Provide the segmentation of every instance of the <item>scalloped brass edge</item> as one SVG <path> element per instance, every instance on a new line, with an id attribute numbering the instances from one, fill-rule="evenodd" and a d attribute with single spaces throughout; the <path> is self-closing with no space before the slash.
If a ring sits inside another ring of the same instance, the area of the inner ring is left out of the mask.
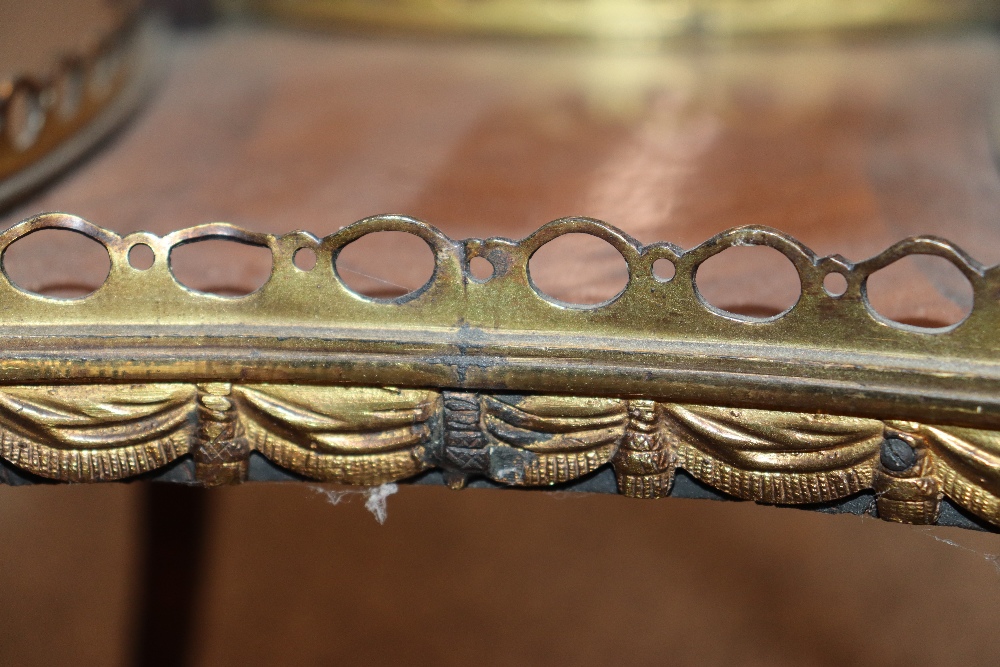
<path id="1" fill-rule="evenodd" d="M 0 457 L 31 473 L 63 481 L 126 479 L 191 455 L 199 482 L 209 485 L 243 482 L 252 451 L 305 478 L 366 486 L 405 479 L 438 468 L 454 488 L 480 476 L 508 486 L 546 486 L 572 481 L 611 464 L 623 495 L 644 498 L 668 496 L 678 468 L 729 496 L 775 504 L 824 504 L 871 489 L 880 517 L 910 523 L 935 523 L 943 497 L 993 525 L 1000 525 L 1000 375 L 996 372 L 999 276 L 944 239 L 910 238 L 863 262 L 820 256 L 777 230 L 758 227 L 733 228 L 686 252 L 666 242 L 644 246 L 608 224 L 582 217 L 554 221 L 521 241 L 497 238 L 454 241 L 427 224 L 402 216 L 373 216 L 322 239 L 301 231 L 276 237 L 217 222 L 159 237 L 142 231 L 122 236 L 66 214 L 43 214 L 0 233 L 0 263 L 9 245 L 39 229 L 64 228 L 90 237 L 107 249 L 112 265 L 106 282 L 86 298 L 56 299 L 26 292 L 0 275 Z M 865 285 L 870 274 L 915 252 L 945 257 L 969 280 L 975 299 L 970 315 L 951 327 L 929 330 L 899 325 L 877 315 L 866 302 Z M 794 307 L 772 318 L 750 319 L 709 307 L 693 279 L 700 264 L 728 247 L 757 244 L 782 251 L 798 272 L 803 292 Z M 527 261 L 544 244 L 567 233 L 587 233 L 605 240 L 622 254 L 629 268 L 629 284 L 615 300 L 587 308 L 561 303 L 541 294 L 530 278 Z M 352 292 L 335 272 L 340 250 L 371 232 L 406 231 L 424 239 L 435 255 L 434 275 L 425 286 L 398 299 L 374 299 Z M 171 248 L 210 237 L 268 247 L 273 256 L 272 277 L 258 291 L 238 298 L 199 293 L 177 283 L 168 265 Z M 153 249 L 154 265 L 141 271 L 128 264 L 129 249 L 141 243 Z M 482 282 L 469 275 L 469 260 L 478 255 L 494 265 L 494 276 Z M 292 256 L 303 246 L 315 250 L 318 260 L 310 272 L 292 267 Z M 652 262 L 662 257 L 675 264 L 674 278 L 665 282 L 652 276 Z M 834 297 L 822 287 L 829 272 L 844 274 L 848 289 Z"/>
<path id="2" fill-rule="evenodd" d="M 399 215 L 369 217 L 320 240 L 304 231 L 275 236 L 216 222 L 158 237 L 141 231 L 123 237 L 68 214 L 42 214 L 0 232 L 0 259 L 12 243 L 41 229 L 66 229 L 88 236 L 106 248 L 112 264 L 106 282 L 90 295 L 79 299 L 50 298 L 21 290 L 3 273 L 0 280 L 0 383 L 115 381 L 264 382 L 363 384 L 498 391 L 564 392 L 570 387 L 592 395 L 635 396 L 658 400 L 899 419 L 981 428 L 1000 428 L 1000 270 L 984 267 L 948 241 L 933 237 L 910 237 L 866 261 L 852 263 L 839 256 L 821 257 L 776 229 L 736 227 L 686 251 L 664 242 L 644 246 L 607 223 L 579 217 L 553 221 L 521 241 L 498 238 L 455 241 L 425 223 Z M 931 254 L 949 260 L 970 282 L 974 303 L 969 316 L 943 329 L 920 329 L 883 319 L 868 304 L 865 285 L 870 274 L 910 254 Z M 799 274 L 802 293 L 794 307 L 772 318 L 752 319 L 714 309 L 699 294 L 694 277 L 702 262 L 732 246 L 768 245 L 786 256 Z M 567 233 L 591 234 L 608 242 L 624 256 L 630 273 L 627 287 L 611 302 L 590 307 L 562 304 L 539 293 L 529 277 L 528 260 L 543 244 Z M 372 299 L 351 291 L 335 272 L 336 256 L 349 243 L 376 231 L 405 231 L 425 240 L 436 258 L 433 276 L 425 286 L 397 299 Z M 226 297 L 192 291 L 175 280 L 168 265 L 171 248 L 209 238 L 220 238 L 269 248 L 274 259 L 270 278 L 260 289 L 244 297 Z M 143 271 L 129 265 L 128 251 L 137 244 L 149 245 L 156 259 Z M 469 260 L 482 256 L 494 265 L 494 277 L 482 282 L 469 275 Z M 315 250 L 318 262 L 309 272 L 293 267 L 292 258 L 300 247 Z M 652 263 L 662 257 L 675 264 L 675 277 L 663 282 L 652 274 Z M 832 297 L 822 283 L 831 271 L 847 278 L 846 292 Z"/>

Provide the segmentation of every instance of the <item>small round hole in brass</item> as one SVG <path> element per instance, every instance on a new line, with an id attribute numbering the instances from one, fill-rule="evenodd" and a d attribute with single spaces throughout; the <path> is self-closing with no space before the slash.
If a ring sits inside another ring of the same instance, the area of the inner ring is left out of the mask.
<path id="1" fill-rule="evenodd" d="M 484 257 L 473 257 L 469 263 L 469 274 L 476 280 L 482 282 L 487 282 L 494 276 L 495 269 L 492 263 Z"/>
<path id="2" fill-rule="evenodd" d="M 137 243 L 130 248 L 128 255 L 129 264 L 134 268 L 141 271 L 145 271 L 152 267 L 155 260 L 155 254 L 149 246 L 143 243 Z"/>
<path id="3" fill-rule="evenodd" d="M 824 278 L 823 283 L 824 289 L 829 296 L 834 297 L 840 297 L 846 292 L 848 285 L 846 277 L 840 273 L 835 271 L 827 274 Z"/>
<path id="4" fill-rule="evenodd" d="M 652 273 L 655 279 L 660 282 L 668 282 L 674 278 L 676 271 L 675 265 L 669 259 L 661 258 L 652 263 Z"/>
<path id="5" fill-rule="evenodd" d="M 316 252 L 311 248 L 303 247 L 296 250 L 293 256 L 293 263 L 296 268 L 302 271 L 311 271 L 316 264 L 317 260 Z"/>

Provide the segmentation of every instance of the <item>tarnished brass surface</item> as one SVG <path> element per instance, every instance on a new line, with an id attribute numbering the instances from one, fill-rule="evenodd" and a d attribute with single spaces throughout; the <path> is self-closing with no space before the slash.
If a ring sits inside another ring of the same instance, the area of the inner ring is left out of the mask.
<path id="1" fill-rule="evenodd" d="M 668 495 L 677 468 L 729 496 L 776 504 L 822 504 L 874 488 L 880 517 L 912 523 L 934 523 L 943 496 L 994 525 L 1000 525 L 1000 421 L 996 348 L 998 275 L 939 238 L 912 238 L 858 265 L 837 257 L 818 257 L 792 239 L 767 228 L 735 228 L 687 252 L 668 244 L 642 245 L 605 223 L 584 219 L 557 220 L 521 242 L 502 239 L 453 241 L 424 223 L 399 216 L 369 218 L 321 240 L 301 231 L 278 237 L 215 223 L 159 237 L 142 232 L 122 237 L 67 214 L 44 214 L 0 234 L 0 249 L 39 229 L 64 227 L 89 236 L 107 248 L 112 266 L 106 282 L 88 297 L 62 300 L 25 292 L 8 279 L 0 281 L 0 310 L 4 318 L 0 355 L 0 456 L 31 473 L 68 482 L 123 479 L 154 470 L 190 453 L 202 484 L 226 484 L 245 480 L 251 451 L 305 478 L 369 486 L 404 479 L 436 467 L 456 489 L 474 476 L 516 486 L 542 486 L 571 481 L 611 463 L 623 494 L 647 499 Z M 929 330 L 882 319 L 867 303 L 865 282 L 874 271 L 916 252 L 948 258 L 969 280 L 976 300 L 968 317 L 951 327 Z M 774 317 L 752 318 L 712 308 L 696 290 L 698 265 L 727 247 L 755 244 L 771 246 L 786 255 L 799 272 L 802 293 L 796 305 Z M 571 231 L 591 234 L 612 243 L 629 265 L 629 283 L 614 300 L 585 308 L 544 297 L 529 277 L 528 258 L 546 242 Z M 435 271 L 426 286 L 396 299 L 368 297 L 350 291 L 334 269 L 340 249 L 370 232 L 405 231 L 424 239 L 435 253 Z M 196 292 L 175 281 L 168 264 L 171 248 L 218 236 L 267 247 L 275 260 L 266 285 L 242 298 Z M 134 245 L 147 245 L 156 257 L 150 269 L 136 269 L 127 259 Z M 489 280 L 475 279 L 467 268 L 472 257 L 485 257 L 495 269 Z M 291 257 L 301 248 L 313 249 L 319 259 L 310 271 L 294 267 Z M 831 271 L 843 275 L 848 287 L 840 297 L 827 293 L 822 280 Z M 670 281 L 654 278 L 652 262 L 667 258 L 676 268 Z"/>

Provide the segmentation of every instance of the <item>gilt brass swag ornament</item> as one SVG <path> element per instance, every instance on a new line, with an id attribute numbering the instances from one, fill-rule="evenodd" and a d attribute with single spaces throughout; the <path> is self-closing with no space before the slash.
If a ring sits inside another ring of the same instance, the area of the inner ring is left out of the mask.
<path id="1" fill-rule="evenodd" d="M 112 264 L 103 286 L 81 299 L 56 299 L 23 291 L 6 277 L 0 280 L 0 455 L 9 465 L 44 478 L 72 482 L 117 481 L 163 469 L 184 456 L 193 459 L 197 481 L 207 486 L 245 481 L 252 452 L 305 479 L 373 486 L 438 469 L 453 488 L 480 477 L 511 486 L 545 486 L 574 480 L 611 465 L 621 494 L 641 499 L 668 496 L 678 468 L 728 496 L 774 504 L 815 504 L 874 491 L 880 518 L 915 524 L 936 523 L 943 498 L 994 527 L 1000 526 L 1000 375 L 998 371 L 1000 269 L 986 269 L 953 245 L 937 238 L 910 238 L 861 263 L 819 256 L 778 231 L 754 226 L 730 230 L 687 252 L 666 242 L 643 246 L 612 226 L 590 219 L 555 220 L 520 242 L 500 238 L 453 241 L 431 226 L 397 215 L 362 220 L 322 240 L 302 231 L 276 236 L 213 223 L 158 237 L 143 231 L 122 237 L 71 215 L 45 213 L 0 233 L 0 249 L 37 230 L 62 227 L 85 235 L 105 246 Z M 946 329 L 920 329 L 885 320 L 868 305 L 865 280 L 874 272 L 911 253 L 936 255 L 951 261 L 973 285 L 974 307 L 965 320 Z M 717 310 L 701 297 L 693 279 L 699 264 L 730 246 L 767 245 L 783 253 L 798 270 L 802 295 L 791 309 L 774 317 L 754 319 Z M 546 242 L 578 231 L 609 242 L 627 260 L 630 281 L 616 298 L 591 308 L 550 300 L 533 285 L 527 269 L 529 257 Z M 375 231 L 405 231 L 426 241 L 436 257 L 433 276 L 424 287 L 396 299 L 367 298 L 350 290 L 336 273 L 336 256 L 347 244 Z M 171 248 L 207 238 L 225 238 L 271 249 L 273 274 L 260 290 L 238 299 L 197 292 L 178 284 L 168 267 Z M 131 267 L 128 254 L 137 244 L 151 247 L 156 259 L 146 271 Z M 494 274 L 484 281 L 471 275 L 469 262 L 478 256 L 490 261 Z M 846 292 L 834 297 L 822 285 L 830 272 L 846 278 Z M 315 268 L 299 270 L 292 258 L 303 247 L 317 253 Z M 675 265 L 674 278 L 660 281 L 651 268 L 661 258 Z"/>

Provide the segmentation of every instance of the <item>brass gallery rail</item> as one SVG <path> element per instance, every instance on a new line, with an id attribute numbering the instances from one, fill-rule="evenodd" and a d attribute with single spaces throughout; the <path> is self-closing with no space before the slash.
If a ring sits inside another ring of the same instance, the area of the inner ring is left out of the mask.
<path id="1" fill-rule="evenodd" d="M 455 488 L 482 477 L 504 485 L 546 486 L 585 477 L 611 464 L 620 494 L 648 499 L 668 495 L 678 469 L 724 494 L 771 504 L 827 503 L 874 492 L 879 517 L 913 523 L 935 523 L 943 498 L 991 525 L 1000 525 L 1000 421 L 998 346 L 1000 276 L 940 238 L 910 238 L 861 263 L 815 255 L 801 244 L 769 228 L 734 228 L 687 252 L 664 242 L 644 247 L 617 229 L 592 219 L 559 219 L 522 241 L 499 239 L 453 241 L 424 223 L 396 215 L 366 219 L 321 240 L 302 231 L 275 237 L 216 222 L 160 237 L 141 232 L 122 237 L 66 214 L 44 214 L 0 233 L 0 251 L 38 229 L 61 228 L 83 233 L 106 247 L 112 265 L 106 283 L 82 299 L 56 299 L 27 292 L 0 278 L 0 308 L 4 318 L 0 362 L 0 457 L 35 475 L 67 481 L 117 480 L 155 471 L 190 456 L 201 484 L 233 483 L 245 480 L 252 451 L 304 478 L 368 485 L 403 480 L 437 468 Z M 950 327 L 925 330 L 884 319 L 867 303 L 868 276 L 910 254 L 934 254 L 953 263 L 972 286 L 974 305 L 966 319 Z M 699 294 L 694 275 L 704 261 L 728 247 L 765 244 L 785 254 L 798 272 L 802 292 L 795 306 L 771 318 L 751 318 L 716 309 Z M 621 253 L 629 268 L 628 285 L 607 303 L 584 307 L 561 303 L 541 293 L 529 277 L 528 260 L 543 244 L 573 231 L 601 237 Z M 435 269 L 428 284 L 397 299 L 370 298 L 351 291 L 335 270 L 338 253 L 351 242 L 376 231 L 406 231 L 424 240 L 435 254 Z M 172 247 L 219 237 L 268 248 L 274 260 L 270 280 L 253 294 L 236 298 L 196 292 L 175 281 L 168 262 Z M 137 245 L 148 246 L 156 259 L 145 271 L 129 264 L 129 252 Z M 295 267 L 292 256 L 303 247 L 314 251 L 318 260 L 310 271 Z M 468 268 L 475 256 L 490 261 L 493 276 L 478 280 Z M 651 266 L 661 258 L 675 265 L 672 279 L 658 280 Z M 823 287 L 828 273 L 842 275 L 847 289 L 835 295 Z"/>

